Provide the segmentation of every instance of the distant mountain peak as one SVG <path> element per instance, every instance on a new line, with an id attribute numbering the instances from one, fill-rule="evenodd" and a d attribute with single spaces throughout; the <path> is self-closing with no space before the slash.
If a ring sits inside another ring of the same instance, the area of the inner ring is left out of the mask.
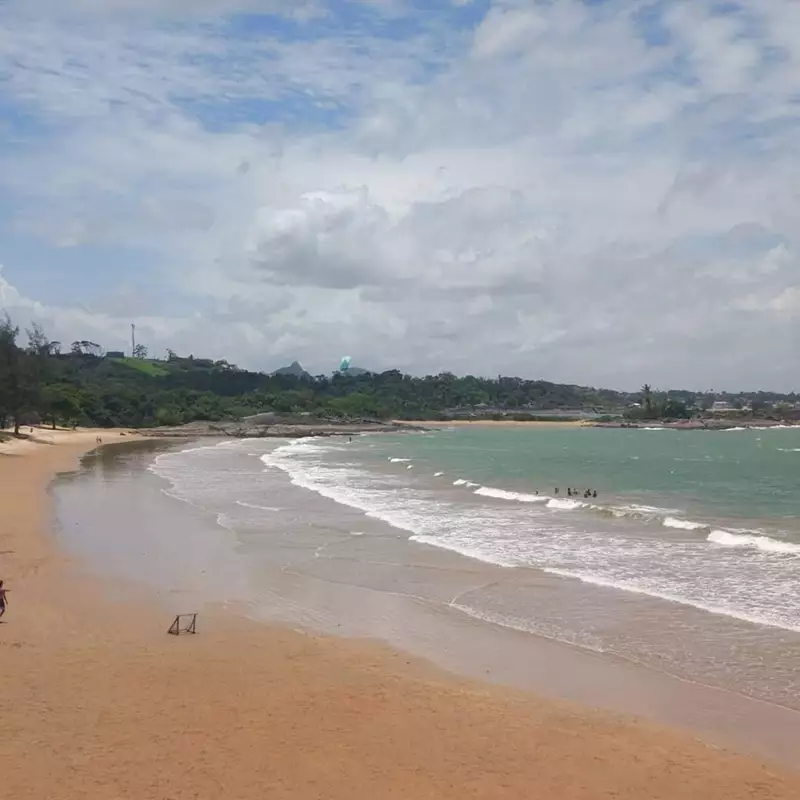
<path id="1" fill-rule="evenodd" d="M 278 376 L 292 376 L 300 378 L 308 378 L 312 377 L 301 365 L 298 361 L 294 360 L 289 366 L 282 367 L 274 371 L 271 375 Z"/>

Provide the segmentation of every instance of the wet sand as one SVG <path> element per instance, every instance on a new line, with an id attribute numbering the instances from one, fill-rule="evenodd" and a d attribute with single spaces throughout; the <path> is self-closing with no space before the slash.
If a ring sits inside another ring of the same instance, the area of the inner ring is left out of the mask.
<path id="1" fill-rule="evenodd" d="M 5 795 L 15 798 L 204 797 L 219 794 L 237 798 L 468 797 L 649 798 L 793 798 L 800 795 L 800 775 L 702 744 L 689 736 L 637 721 L 458 678 L 374 643 L 315 636 L 251 622 L 220 610 L 202 608 L 198 636 L 170 637 L 165 634 L 175 597 L 158 597 L 146 587 L 89 577 L 83 565 L 54 548 L 46 490 L 54 472 L 73 469 L 80 454 L 94 446 L 94 433 L 61 436 L 52 444 L 0 445 L 0 573 L 10 591 L 10 607 L 0 628 L 0 774 Z"/>

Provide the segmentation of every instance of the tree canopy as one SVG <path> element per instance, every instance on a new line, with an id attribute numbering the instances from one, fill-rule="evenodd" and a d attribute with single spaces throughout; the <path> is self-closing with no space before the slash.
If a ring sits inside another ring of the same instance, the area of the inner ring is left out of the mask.
<path id="1" fill-rule="evenodd" d="M 306 374 L 268 374 L 243 370 L 226 361 L 180 356 L 171 350 L 165 360 L 147 359 L 144 347 L 132 358 L 103 356 L 99 344 L 84 340 L 74 341 L 65 354 L 58 343 L 50 342 L 37 325 L 27 331 L 27 345 L 18 343 L 19 330 L 8 317 L 0 320 L 0 422 L 4 428 L 10 420 L 16 427 L 29 421 L 100 426 L 147 427 L 239 418 L 264 412 L 313 416 L 318 419 L 445 419 L 464 414 L 487 416 L 531 416 L 561 410 L 622 414 L 635 418 L 682 418 L 705 405 L 706 395 L 679 391 L 653 392 L 647 383 L 639 393 L 629 393 L 502 376 L 493 379 L 444 373 L 417 378 L 392 369 L 385 372 L 311 377 Z M 798 396 L 757 393 L 746 401 L 770 406 L 776 402 L 797 403 Z"/>

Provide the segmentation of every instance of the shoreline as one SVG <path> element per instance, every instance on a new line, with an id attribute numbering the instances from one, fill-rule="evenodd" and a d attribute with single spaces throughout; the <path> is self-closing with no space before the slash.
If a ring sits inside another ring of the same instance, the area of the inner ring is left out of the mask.
<path id="1" fill-rule="evenodd" d="M 501 428 L 511 427 L 554 428 L 589 428 L 645 430 L 662 429 L 692 431 L 761 430 L 787 428 L 800 428 L 800 423 L 794 424 L 772 420 L 734 419 L 728 420 L 714 419 L 667 421 L 658 420 L 635 422 L 601 422 L 593 419 L 571 420 L 516 420 L 512 419 L 500 420 L 473 418 L 447 421 L 407 421 L 400 423 L 413 427 L 434 429 L 472 427 Z"/>
<path id="2" fill-rule="evenodd" d="M 471 427 L 495 427 L 499 428 L 512 427 L 557 428 L 566 428 L 587 427 L 591 426 L 591 422 L 586 420 L 502 420 L 480 419 L 458 419 L 449 421 L 424 420 L 418 421 L 396 421 L 398 425 L 404 425 L 414 428 L 423 429 L 437 429 Z"/>
<path id="3" fill-rule="evenodd" d="M 126 587 L 127 597 L 111 600 L 106 581 L 87 577 L 83 567 L 58 550 L 50 530 L 46 492 L 55 474 L 72 471 L 82 455 L 95 448 L 92 431 L 63 437 L 51 447 L 29 443 L 15 451 L 0 445 L 0 502 L 12 511 L 0 535 L 1 567 L 12 602 L 0 629 L 5 691 L 0 702 L 0 766 L 9 796 L 20 797 L 207 796 L 223 785 L 232 797 L 379 797 L 529 797 L 533 787 L 544 796 L 571 798 L 621 797 L 790 798 L 800 789 L 800 776 L 699 743 L 691 736 L 616 715 L 462 679 L 374 642 L 316 636 L 244 620 L 227 613 L 201 608 L 198 637 L 166 637 L 167 613 L 136 587 Z"/>

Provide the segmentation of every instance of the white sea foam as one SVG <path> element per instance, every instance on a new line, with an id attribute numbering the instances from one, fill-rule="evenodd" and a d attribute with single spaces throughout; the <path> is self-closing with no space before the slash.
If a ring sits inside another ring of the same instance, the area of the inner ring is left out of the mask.
<path id="1" fill-rule="evenodd" d="M 434 477 L 439 477 L 444 475 L 444 473 L 442 472 L 436 472 L 435 474 L 434 472 Z"/>
<path id="2" fill-rule="evenodd" d="M 662 426 L 647 426 L 642 428 L 642 430 L 653 431 L 668 430 L 668 429 Z"/>
<path id="3" fill-rule="evenodd" d="M 245 502 L 246 501 L 237 500 L 236 503 L 241 506 L 249 508 L 258 510 L 262 510 L 270 512 L 278 512 L 282 510 L 280 507 L 268 506 L 261 505 Z"/>
<path id="4" fill-rule="evenodd" d="M 550 498 L 545 495 L 539 495 L 510 491 L 483 486 L 475 490 L 474 494 L 499 499 L 527 503 L 546 503 Z"/>
<path id="5" fill-rule="evenodd" d="M 736 426 L 738 427 L 724 428 L 726 429 L 722 429 L 727 432 L 735 432 L 749 430 L 749 428 Z"/>
<path id="6" fill-rule="evenodd" d="M 390 457 L 388 460 L 392 463 L 405 463 L 411 461 L 411 459 L 407 458 Z"/>
<path id="7" fill-rule="evenodd" d="M 469 482 L 467 480 L 460 478 L 459 478 L 454 481 L 452 485 L 455 486 L 460 486 L 465 485 Z"/>
<path id="8" fill-rule="evenodd" d="M 794 555 L 800 556 L 800 544 L 774 539 L 768 536 L 747 534 L 739 534 L 722 530 L 713 530 L 707 537 L 708 541 L 720 546 L 738 548 L 752 548 L 766 553 Z"/>
<path id="9" fill-rule="evenodd" d="M 623 505 L 606 507 L 614 517 L 630 517 L 638 519 L 651 520 L 658 517 L 671 514 L 678 513 L 677 509 L 664 508 L 640 504 L 627 504 Z M 605 508 L 598 506 L 591 506 L 594 508 Z"/>
<path id="10" fill-rule="evenodd" d="M 509 615 L 494 613 L 458 603 L 451 603 L 449 607 L 473 618 L 510 629 L 533 634 L 598 653 L 607 652 L 600 640 L 595 636 L 581 632 L 577 633 L 539 620 L 535 617 L 525 619 Z"/>
<path id="11" fill-rule="evenodd" d="M 413 465 L 411 464 L 410 464 L 406 466 L 407 471 L 408 470 L 413 469 Z"/>
<path id="12" fill-rule="evenodd" d="M 777 448 L 778 451 L 785 452 L 800 452 L 800 448 Z"/>
<path id="13" fill-rule="evenodd" d="M 576 579 L 582 582 L 602 587 L 653 597 L 686 606 L 690 606 L 713 614 L 731 617 L 750 623 L 788 629 L 800 632 L 800 623 L 775 619 L 770 616 L 745 612 L 737 608 L 684 597 L 658 587 L 644 584 L 640 582 L 627 580 L 609 580 L 599 576 L 575 571 L 556 568 L 544 568 L 544 572 Z"/>
<path id="14" fill-rule="evenodd" d="M 664 527 L 686 530 L 698 530 L 709 527 L 702 523 L 668 516 L 661 522 Z"/>
<path id="15" fill-rule="evenodd" d="M 411 541 L 430 545 L 455 552 L 466 557 L 505 568 L 513 568 L 521 566 L 520 562 L 504 555 L 496 550 L 492 551 L 484 547 L 472 545 L 466 542 L 455 539 L 449 540 L 445 543 L 440 537 L 420 534 L 410 536 Z"/>
<path id="16" fill-rule="evenodd" d="M 521 503 L 540 503 L 551 509 L 562 511 L 593 511 L 606 513 L 618 518 L 627 517 L 649 520 L 667 514 L 677 513 L 677 510 L 639 504 L 632 504 L 616 506 L 612 505 L 608 506 L 583 501 L 577 497 L 552 497 L 548 495 L 538 495 L 484 486 L 481 486 L 474 491 L 475 495 L 489 497 Z M 683 521 L 674 519 L 669 523 L 663 523 L 668 527 L 683 527 Z M 687 529 L 706 527 L 699 523 L 690 523 L 686 522 Z M 476 485 L 460 479 L 454 485 Z"/>
<path id="17" fill-rule="evenodd" d="M 546 507 L 559 510 L 572 510 L 589 507 L 588 505 L 577 500 L 556 498 L 548 498 L 547 500 Z"/>

